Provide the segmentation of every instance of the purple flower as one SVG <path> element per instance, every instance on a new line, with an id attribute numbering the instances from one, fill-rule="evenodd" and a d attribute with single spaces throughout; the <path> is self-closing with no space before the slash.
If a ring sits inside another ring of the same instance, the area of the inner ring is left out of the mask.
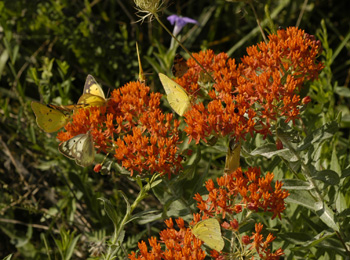
<path id="1" fill-rule="evenodd" d="M 173 32 L 174 36 L 176 36 L 187 23 L 198 24 L 199 24 L 198 21 L 195 20 L 188 17 L 184 17 L 180 16 L 174 14 L 167 17 L 167 19 L 172 25 L 176 24 L 175 25 Z"/>

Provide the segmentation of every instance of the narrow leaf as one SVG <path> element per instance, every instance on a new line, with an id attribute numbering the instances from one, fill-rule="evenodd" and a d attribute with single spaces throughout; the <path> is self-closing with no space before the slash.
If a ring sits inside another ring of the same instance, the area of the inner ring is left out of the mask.
<path id="1" fill-rule="evenodd" d="M 325 203 L 321 202 L 316 202 L 315 205 L 316 212 L 317 214 L 320 218 L 326 225 L 334 230 L 339 232 L 339 228 L 334 219 L 334 213 Z"/>

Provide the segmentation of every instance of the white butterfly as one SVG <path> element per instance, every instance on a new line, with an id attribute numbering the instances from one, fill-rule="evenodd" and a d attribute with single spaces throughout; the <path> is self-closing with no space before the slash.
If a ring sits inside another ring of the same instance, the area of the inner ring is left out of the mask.
<path id="1" fill-rule="evenodd" d="M 89 131 L 85 134 L 80 134 L 66 141 L 61 143 L 58 148 L 58 149 L 62 154 L 71 159 L 75 159 L 76 164 L 81 165 L 79 166 L 85 167 L 90 165 L 93 164 L 95 156 L 95 152 L 93 138 L 91 134 L 91 131 Z"/>

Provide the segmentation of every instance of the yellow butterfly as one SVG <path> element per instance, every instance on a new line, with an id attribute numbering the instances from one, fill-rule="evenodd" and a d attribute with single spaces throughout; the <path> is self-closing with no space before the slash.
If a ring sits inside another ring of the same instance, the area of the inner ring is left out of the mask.
<path id="1" fill-rule="evenodd" d="M 206 219 L 199 222 L 192 228 L 192 232 L 197 238 L 201 240 L 211 248 L 219 252 L 223 250 L 224 246 L 224 241 L 222 237 L 220 224 L 216 218 L 208 218 L 210 219 Z"/>
<path id="2" fill-rule="evenodd" d="M 87 106 L 86 104 L 80 104 L 64 105 L 59 105 L 47 104 L 48 107 L 51 108 L 58 110 L 64 113 L 70 112 L 77 109 L 83 108 Z"/>
<path id="3" fill-rule="evenodd" d="M 81 165 L 79 166 L 85 167 L 91 165 L 94 161 L 95 156 L 95 152 L 93 138 L 91 134 L 91 131 L 89 131 L 85 134 L 80 134 L 60 144 L 58 149 L 62 154 L 71 159 L 75 159 L 76 164 Z"/>
<path id="4" fill-rule="evenodd" d="M 65 126 L 68 122 L 70 118 L 70 116 L 65 114 L 60 110 L 55 108 L 48 105 L 42 104 L 38 102 L 34 101 L 32 101 L 31 106 L 36 116 L 36 121 L 39 127 L 46 132 L 50 133 L 58 131 L 61 128 Z"/>
<path id="5" fill-rule="evenodd" d="M 229 143 L 228 151 L 226 156 L 225 169 L 225 173 L 231 173 L 237 169 L 240 165 L 240 160 L 241 142 L 239 141 L 237 142 L 233 139 L 231 139 Z"/>
<path id="6" fill-rule="evenodd" d="M 103 91 L 101 87 L 96 81 L 93 77 L 93 76 L 89 74 L 86 79 L 84 87 L 83 94 L 79 99 L 78 101 L 78 105 L 80 105 L 84 104 L 88 106 L 101 106 L 105 105 L 106 101 L 106 99 Z"/>
<path id="7" fill-rule="evenodd" d="M 190 99 L 188 95 L 184 89 L 178 84 L 165 75 L 161 73 L 159 73 L 159 77 L 166 93 L 167 95 L 167 99 L 169 103 L 172 108 L 178 115 L 183 116 L 183 115 L 191 106 Z"/>

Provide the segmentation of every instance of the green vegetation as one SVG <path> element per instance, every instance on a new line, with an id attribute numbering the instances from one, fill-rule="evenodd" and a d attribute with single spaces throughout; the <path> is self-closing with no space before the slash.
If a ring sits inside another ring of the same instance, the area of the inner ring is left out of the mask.
<path id="1" fill-rule="evenodd" d="M 147 85 L 154 92 L 164 93 L 157 73 L 170 75 L 175 53 L 181 53 L 187 60 L 190 56 L 178 45 L 156 20 L 140 23 L 133 1 L 111 0 L 88 1 L 48 0 L 43 1 L 7 0 L 0 2 L 0 242 L 0 259 L 126 259 L 132 251 L 137 252 L 139 241 L 155 236 L 159 239 L 159 231 L 166 229 L 164 219 L 183 217 L 186 227 L 193 219 L 192 213 L 198 212 L 197 203 L 193 198 L 197 192 L 204 196 L 208 193 L 204 186 L 206 181 L 223 175 L 229 138 L 215 139 L 212 144 L 190 142 L 185 132 L 181 132 L 180 150 L 187 158 L 181 162 L 185 168 L 172 177 L 146 174 L 132 174 L 109 157 L 105 162 L 105 153 L 97 152 L 95 163 L 104 163 L 100 173 L 93 172 L 93 166 L 82 168 L 58 152 L 59 142 L 55 133 L 47 134 L 39 128 L 30 105 L 32 101 L 65 106 L 76 103 L 82 93 L 87 75 L 92 74 L 102 86 L 107 98 L 112 91 L 138 79 L 139 68 L 135 46 L 138 42 Z M 275 236 L 272 252 L 282 247 L 285 259 L 345 259 L 350 257 L 350 169 L 349 165 L 350 95 L 349 85 L 350 77 L 350 34 L 347 1 L 328 1 L 280 0 L 252 2 L 266 35 L 277 32 L 278 27 L 297 26 L 320 41 L 323 49 L 318 58 L 325 65 L 317 80 L 305 82 L 300 93 L 301 98 L 309 96 L 311 100 L 294 124 L 281 121 L 270 137 L 248 136 L 242 145 L 241 160 L 242 169 L 259 166 L 263 174 L 274 172 L 274 181 L 282 181 L 290 194 L 286 200 L 286 209 L 279 218 L 271 219 L 273 213 L 260 211 L 252 213 L 239 230 L 240 234 L 253 235 L 255 223 L 263 223 L 265 239 L 270 232 Z M 248 3 L 222 0 L 184 1 L 174 0 L 167 3 L 159 18 L 171 32 L 174 28 L 166 19 L 171 13 L 196 19 L 200 25 L 187 24 L 177 36 L 187 49 L 194 53 L 210 49 L 217 53 L 225 52 L 238 63 L 247 53 L 246 48 L 264 40 L 251 7 Z M 165 114 L 172 112 L 166 98 L 162 97 L 160 106 Z M 283 150 L 276 150 L 276 136 L 285 145 Z M 186 125 L 182 119 L 180 128 Z"/>

